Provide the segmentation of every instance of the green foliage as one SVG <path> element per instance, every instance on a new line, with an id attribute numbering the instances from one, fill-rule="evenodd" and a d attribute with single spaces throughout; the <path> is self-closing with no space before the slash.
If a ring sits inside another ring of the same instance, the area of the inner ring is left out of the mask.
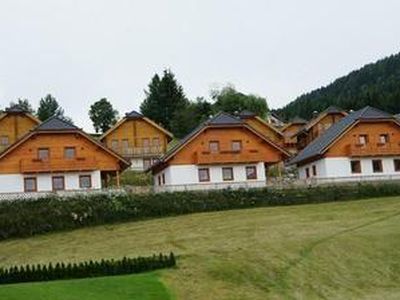
<path id="1" fill-rule="evenodd" d="M 10 102 L 9 108 L 11 109 L 14 108 L 18 108 L 22 110 L 33 114 L 34 112 L 34 110 L 28 99 L 22 99 L 20 98 L 16 101 L 18 102 Z"/>
<path id="2" fill-rule="evenodd" d="M 248 110 L 255 113 L 260 117 L 265 118 L 268 111 L 268 108 L 266 99 L 252 94 L 248 95 L 242 93 L 237 91 L 233 86 L 227 86 L 219 90 L 212 91 L 212 99 L 216 102 L 213 104 L 215 112 L 223 111 L 232 114 L 234 114 L 243 110 Z"/>
<path id="3" fill-rule="evenodd" d="M 369 64 L 358 70 L 338 79 L 328 86 L 321 88 L 301 96 L 283 108 L 276 112 L 287 120 L 297 116 L 305 118 L 312 118 L 312 111 L 322 111 L 332 104 L 347 110 L 356 110 L 368 105 L 370 105 L 391 113 L 400 113 L 400 53 L 386 58 L 372 64 Z"/>
<path id="4" fill-rule="evenodd" d="M 153 177 L 150 173 L 127 170 L 122 173 L 120 179 L 120 183 L 124 186 L 148 186 L 152 184 Z"/>
<path id="5" fill-rule="evenodd" d="M 24 237 L 43 233 L 116 222 L 131 221 L 201 212 L 282 205 L 289 205 L 361 199 L 370 197 L 391 196 L 400 195 L 400 184 L 388 182 L 384 183 L 335 186 L 325 186 L 301 188 L 277 189 L 229 190 L 202 192 L 183 192 L 150 194 L 99 194 L 87 196 L 78 196 L 65 199 L 56 197 L 33 200 L 0 201 L 0 240 L 17 237 Z"/>
<path id="6" fill-rule="evenodd" d="M 114 109 L 112 105 L 106 98 L 103 98 L 91 105 L 89 112 L 89 116 L 93 124 L 95 130 L 97 134 L 99 132 L 104 133 L 109 129 L 116 123 L 118 116 L 118 111 Z"/>
<path id="7" fill-rule="evenodd" d="M 44 265 L 37 265 L 15 266 L 4 269 L 0 267 L 0 284 L 5 284 L 27 282 L 48 281 L 65 279 L 84 278 L 106 276 L 113 276 L 117 275 L 139 273 L 177 266 L 175 256 L 172 252 L 168 255 L 161 254 L 148 257 L 127 258 L 127 256 L 120 260 L 114 260 L 88 261 L 77 263 L 69 264 L 60 263 Z"/>
<path id="8" fill-rule="evenodd" d="M 46 98 L 41 98 L 37 112 L 37 116 L 42 122 L 45 121 L 50 118 L 55 116 L 59 118 L 69 122 L 70 123 L 72 123 L 72 119 L 68 117 L 64 116 L 64 111 L 62 107 L 60 106 L 55 97 L 54 97 L 50 94 L 49 94 L 44 97 Z"/>

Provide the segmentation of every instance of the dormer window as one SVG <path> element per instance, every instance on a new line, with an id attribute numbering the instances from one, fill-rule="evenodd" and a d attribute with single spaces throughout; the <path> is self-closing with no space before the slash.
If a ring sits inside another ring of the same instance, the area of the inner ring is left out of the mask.
<path id="1" fill-rule="evenodd" d="M 210 153 L 218 153 L 219 151 L 219 142 L 217 141 L 210 141 L 209 144 L 209 149 Z"/>

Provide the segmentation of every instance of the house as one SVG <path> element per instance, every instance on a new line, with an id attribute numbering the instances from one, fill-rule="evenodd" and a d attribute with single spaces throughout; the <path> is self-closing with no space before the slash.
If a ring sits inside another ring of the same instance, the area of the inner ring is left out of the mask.
<path id="1" fill-rule="evenodd" d="M 297 153 L 297 145 L 298 141 L 297 138 L 297 134 L 307 123 L 307 121 L 299 117 L 295 117 L 287 124 L 283 127 L 282 126 L 281 131 L 284 137 L 284 142 L 285 148 L 294 154 Z"/>
<path id="2" fill-rule="evenodd" d="M 267 115 L 267 122 L 277 128 L 280 128 L 284 126 L 285 124 L 283 120 L 274 112 L 268 112 Z"/>
<path id="3" fill-rule="evenodd" d="M 310 179 L 319 182 L 366 180 L 400 178 L 400 121 L 390 114 L 372 107 L 366 107 L 362 109 L 351 113 L 333 125 L 322 135 L 313 141 L 294 158 L 289 163 L 297 165 L 300 179 Z"/>
<path id="4" fill-rule="evenodd" d="M 2 113 L 0 115 L 0 152 L 4 151 L 7 148 L 35 127 L 40 124 L 40 121 L 28 112 L 16 107 L 7 109 Z"/>
<path id="5" fill-rule="evenodd" d="M 120 172 L 129 167 L 129 163 L 121 157 L 91 137 L 75 126 L 55 117 L 42 123 L 0 154 L 0 193 L 41 192 L 98 189 L 102 188 L 102 178 L 105 182 L 112 176 L 117 177 L 117 185 Z"/>
<path id="6" fill-rule="evenodd" d="M 142 171 L 147 169 L 159 159 L 162 155 L 166 153 L 168 143 L 173 139 L 173 135 L 150 119 L 135 111 L 126 114 L 125 117 L 118 122 L 111 128 L 101 136 L 100 140 L 108 147 L 122 156 L 131 162 L 131 169 L 138 171 Z"/>
<path id="7" fill-rule="evenodd" d="M 331 126 L 340 120 L 348 114 L 341 109 L 331 106 L 322 112 L 323 113 L 318 114 L 312 119 L 296 134 L 298 150 L 302 150 L 303 149 L 314 140 L 320 136 Z"/>
<path id="8" fill-rule="evenodd" d="M 266 185 L 266 171 L 269 166 L 280 163 L 291 155 L 280 146 L 255 129 L 240 118 L 224 113 L 219 113 L 199 126 L 182 140 L 173 148 L 155 165 L 151 167 L 156 191 L 165 191 L 210 189 L 262 187 Z"/>

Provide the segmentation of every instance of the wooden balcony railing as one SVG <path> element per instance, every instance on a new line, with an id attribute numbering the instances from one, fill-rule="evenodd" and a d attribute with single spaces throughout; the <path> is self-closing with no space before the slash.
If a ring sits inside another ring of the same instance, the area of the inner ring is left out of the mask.
<path id="1" fill-rule="evenodd" d="M 37 173 L 60 172 L 83 171 L 91 171 L 97 169 L 97 162 L 95 158 L 87 157 L 78 157 L 73 159 L 57 158 L 51 158 L 47 160 L 33 159 L 22 159 L 20 162 L 20 167 L 21 173 Z"/>
<path id="2" fill-rule="evenodd" d="M 254 150 L 229 151 L 221 151 L 217 153 L 212 153 L 208 151 L 199 151 L 195 153 L 195 158 L 196 164 L 213 164 L 236 163 L 246 163 L 259 162 L 265 159 L 262 155 L 258 150 L 254 149 Z"/>
<path id="3" fill-rule="evenodd" d="M 400 155 L 400 145 L 397 143 L 368 143 L 366 144 L 353 144 L 349 145 L 349 156 L 374 156 L 395 155 Z"/>
<path id="4" fill-rule="evenodd" d="M 129 157 L 127 158 L 134 157 L 141 157 L 152 156 L 156 155 L 157 156 L 161 155 L 165 153 L 164 148 L 165 147 L 159 146 L 151 146 L 147 147 L 121 147 L 113 148 L 111 149 L 118 153 L 124 157 Z"/>

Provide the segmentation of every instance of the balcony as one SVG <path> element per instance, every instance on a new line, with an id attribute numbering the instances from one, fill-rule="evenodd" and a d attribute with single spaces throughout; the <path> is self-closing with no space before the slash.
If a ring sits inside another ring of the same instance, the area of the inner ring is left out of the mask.
<path id="1" fill-rule="evenodd" d="M 165 152 L 162 146 L 150 146 L 148 147 L 116 147 L 112 148 L 112 150 L 127 158 L 140 157 L 147 157 L 160 156 L 164 154 Z"/>
<path id="2" fill-rule="evenodd" d="M 213 164 L 238 163 L 250 163 L 264 161 L 265 157 L 256 149 L 251 150 L 231 151 L 221 151 L 217 153 L 212 153 L 208 151 L 200 151 L 195 153 L 195 158 L 196 164 L 200 165 Z"/>
<path id="3" fill-rule="evenodd" d="M 400 145 L 397 143 L 369 143 L 367 144 L 353 144 L 349 145 L 349 156 L 357 157 L 364 156 L 377 156 L 396 155 L 400 155 Z"/>
<path id="4" fill-rule="evenodd" d="M 73 159 L 55 158 L 51 158 L 47 160 L 33 159 L 22 159 L 20 162 L 20 167 L 21 173 L 38 173 L 61 172 L 84 171 L 91 171 L 97 169 L 97 162 L 95 158 L 83 157 L 78 157 Z"/>

